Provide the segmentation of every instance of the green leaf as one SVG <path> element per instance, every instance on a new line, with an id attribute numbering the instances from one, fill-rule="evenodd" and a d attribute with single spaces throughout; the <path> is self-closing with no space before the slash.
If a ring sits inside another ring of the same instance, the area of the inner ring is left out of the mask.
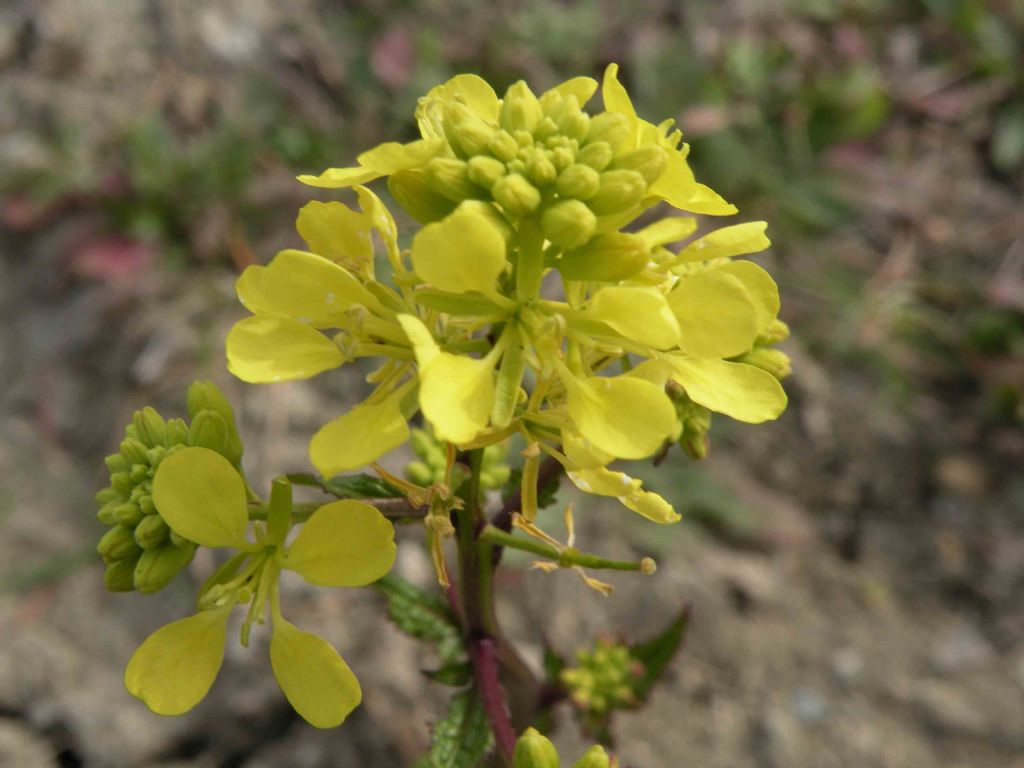
<path id="1" fill-rule="evenodd" d="M 420 589 L 393 574 L 388 574 L 373 585 L 387 597 L 390 618 L 399 629 L 412 637 L 436 644 L 440 658 L 445 665 L 462 660 L 465 656 L 461 633 L 457 620 L 449 607 L 443 600 Z"/>
<path id="2" fill-rule="evenodd" d="M 630 646 L 631 655 L 644 666 L 644 673 L 633 687 L 638 700 L 644 701 L 663 674 L 681 646 L 690 622 L 691 606 L 686 604 L 675 619 L 661 633 L 645 642 Z"/>
<path id="3" fill-rule="evenodd" d="M 384 498 L 396 498 L 402 496 L 401 492 L 379 478 L 366 474 L 345 475 L 327 479 L 307 473 L 294 473 L 285 476 L 292 484 L 319 488 L 327 493 L 343 499 Z"/>
<path id="4" fill-rule="evenodd" d="M 491 747 L 492 736 L 484 710 L 474 689 L 468 689 L 455 695 L 444 718 L 435 725 L 430 754 L 432 768 L 472 768 L 480 763 Z"/>
<path id="5" fill-rule="evenodd" d="M 566 660 L 561 656 L 549 645 L 545 645 L 543 657 L 543 667 L 545 679 L 548 683 L 561 687 L 561 673 L 566 668 L 567 664 Z"/>
<path id="6" fill-rule="evenodd" d="M 459 661 L 446 664 L 438 669 L 434 670 L 422 670 L 426 677 L 435 682 L 445 685 L 457 687 L 462 687 L 468 684 L 472 678 L 472 670 L 470 664 L 464 661 Z"/>

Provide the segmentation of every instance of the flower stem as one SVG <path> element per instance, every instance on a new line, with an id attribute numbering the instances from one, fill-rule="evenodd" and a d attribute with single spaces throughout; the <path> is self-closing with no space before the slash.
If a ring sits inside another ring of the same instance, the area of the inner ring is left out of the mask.
<path id="1" fill-rule="evenodd" d="M 627 571 L 653 572 L 653 560 L 646 558 L 639 561 L 621 561 L 581 552 L 573 548 L 557 549 L 552 545 L 539 541 L 518 536 L 501 530 L 492 525 L 487 525 L 479 534 L 480 541 L 521 550 L 543 557 L 556 563 L 563 567 L 580 566 L 588 568 Z"/>

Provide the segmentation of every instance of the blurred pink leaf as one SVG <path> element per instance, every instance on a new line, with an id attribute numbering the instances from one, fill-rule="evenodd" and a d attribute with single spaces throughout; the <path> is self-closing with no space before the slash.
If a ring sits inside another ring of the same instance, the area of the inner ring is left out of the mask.
<path id="1" fill-rule="evenodd" d="M 381 83 L 393 89 L 397 89 L 409 81 L 414 63 L 414 49 L 411 35 L 405 27 L 397 25 L 390 28 L 374 40 L 371 47 L 371 66 L 374 73 Z"/>

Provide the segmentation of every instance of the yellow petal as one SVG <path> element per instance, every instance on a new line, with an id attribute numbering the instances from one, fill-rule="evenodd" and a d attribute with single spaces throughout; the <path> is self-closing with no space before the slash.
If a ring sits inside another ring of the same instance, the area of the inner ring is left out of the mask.
<path id="1" fill-rule="evenodd" d="M 348 270 L 338 264 L 315 254 L 296 250 L 283 250 L 266 266 L 249 266 L 236 282 L 236 291 L 242 304 L 254 314 L 292 318 L 317 328 L 335 327 L 340 316 L 355 305 L 376 307 L 379 303 Z"/>
<path id="2" fill-rule="evenodd" d="M 277 614 L 274 619 L 270 648 L 271 665 L 275 676 L 293 709 L 316 728 L 331 728 L 340 725 L 361 702 L 361 689 L 355 676 L 334 648 L 319 636 L 299 630 Z"/>
<path id="3" fill-rule="evenodd" d="M 681 210 L 712 215 L 731 215 L 737 212 L 736 207 L 727 202 L 711 189 L 697 182 L 683 156 L 670 152 L 670 161 L 664 172 L 648 190 L 650 194 L 660 197 L 674 207 Z"/>
<path id="4" fill-rule="evenodd" d="M 760 329 L 758 309 L 741 281 L 732 275 L 717 271 L 707 271 L 684 276 L 667 299 L 678 320 L 680 329 L 680 347 L 684 352 L 697 357 L 723 358 L 741 354 L 751 348 Z"/>
<path id="5" fill-rule="evenodd" d="M 691 235 L 697 226 L 697 221 L 694 217 L 670 216 L 659 220 L 635 233 L 647 244 L 650 249 L 679 241 Z"/>
<path id="6" fill-rule="evenodd" d="M 672 363 L 674 380 L 684 388 L 691 399 L 713 411 L 719 412 L 743 422 L 758 423 L 776 418 L 784 411 L 787 404 L 787 396 L 781 385 L 775 377 L 765 371 L 750 365 L 711 359 L 698 359 L 673 356 L 665 359 Z"/>
<path id="7" fill-rule="evenodd" d="M 299 176 L 299 181 L 312 186 L 327 188 L 342 188 L 366 183 L 380 177 L 392 174 L 398 171 L 421 167 L 444 149 L 446 142 L 440 138 L 418 140 L 405 144 L 389 141 L 359 155 L 357 159 L 359 166 L 354 168 L 328 169 L 318 176 L 307 175 Z"/>
<path id="8" fill-rule="evenodd" d="M 694 262 L 754 253 L 764 250 L 771 245 L 765 234 L 767 223 L 763 221 L 755 221 L 716 229 L 690 244 L 677 255 L 677 263 Z"/>
<path id="9" fill-rule="evenodd" d="M 299 181 L 307 185 L 320 188 L 345 188 L 359 184 L 363 184 L 378 178 L 383 174 L 368 168 L 359 166 L 344 168 L 330 168 L 317 175 L 304 174 L 297 177 Z"/>
<path id="10" fill-rule="evenodd" d="M 592 98 L 598 87 L 598 82 L 592 78 L 583 76 L 580 76 L 570 79 L 550 89 L 549 92 L 556 92 L 563 97 L 574 96 L 581 108 Z M 542 95 L 541 100 L 545 101 Z"/>
<path id="11" fill-rule="evenodd" d="M 369 218 L 372 225 L 381 235 L 387 248 L 397 247 L 397 228 L 393 216 L 377 195 L 371 190 L 364 186 L 355 186 L 355 190 L 360 204 L 360 208 L 364 215 Z"/>
<path id="12" fill-rule="evenodd" d="M 244 481 L 231 463 L 217 452 L 201 447 L 186 447 L 162 459 L 153 481 L 153 501 L 159 513 L 174 532 L 187 539 L 207 547 L 247 546 L 245 539 L 248 522 L 247 499 Z"/>
<path id="13" fill-rule="evenodd" d="M 405 442 L 409 437 L 408 425 L 400 407 L 404 390 L 400 390 L 378 403 L 362 403 L 344 415 L 327 423 L 312 438 L 309 448 L 311 461 L 321 475 L 328 477 L 364 467 Z"/>
<path id="14" fill-rule="evenodd" d="M 148 637 L 133 655 L 127 667 L 124 678 L 125 686 L 132 695 L 140 699 L 155 713 L 170 716 L 182 714 L 192 709 L 206 696 L 222 664 L 226 638 L 226 627 L 230 607 L 205 611 L 162 627 Z"/>
<path id="15" fill-rule="evenodd" d="M 641 481 L 621 472 L 611 471 L 605 467 L 568 471 L 567 476 L 582 492 L 617 498 L 626 507 L 659 524 L 669 524 L 677 522 L 680 518 L 671 505 L 657 493 L 643 490 Z"/>
<path id="16" fill-rule="evenodd" d="M 602 96 L 606 110 L 624 115 L 633 123 L 637 117 L 636 111 L 626 90 L 617 78 L 618 68 L 618 63 L 611 63 L 606 68 L 602 85 Z"/>
<path id="17" fill-rule="evenodd" d="M 568 395 L 568 409 L 578 431 L 597 448 L 623 459 L 640 459 L 654 454 L 672 433 L 677 420 L 674 407 L 662 388 L 648 381 L 636 377 L 621 376 L 613 378 L 593 377 L 578 380 L 566 375 L 564 380 Z"/>
<path id="18" fill-rule="evenodd" d="M 296 571 L 311 583 L 321 586 L 356 587 L 372 583 L 387 573 L 394 563 L 396 551 L 393 525 L 376 508 L 365 502 L 353 500 L 340 500 L 320 507 L 301 528 L 298 535 L 287 551 L 282 562 L 283 567 Z"/>
<path id="19" fill-rule="evenodd" d="M 319 373 L 342 365 L 346 360 L 335 343 L 312 328 L 296 320 L 262 316 L 254 316 L 236 323 L 227 336 L 226 345 L 229 371 L 243 380 L 252 383 L 262 383 L 309 378 Z"/>
<path id="20" fill-rule="evenodd" d="M 461 207 L 441 221 L 426 225 L 415 237 L 412 246 L 412 262 L 416 273 L 428 283 L 441 290 L 457 293 L 472 291 L 486 292 L 494 290 L 496 280 L 505 268 L 505 240 L 500 230 L 485 217 Z"/>
<path id="21" fill-rule="evenodd" d="M 680 332 L 679 325 L 664 295 L 655 288 L 628 286 L 611 286 L 602 289 L 595 294 L 589 305 L 588 314 L 610 326 L 624 337 L 650 346 L 656 349 L 669 349 L 679 344 Z"/>
<path id="22" fill-rule="evenodd" d="M 574 469 L 590 469 L 604 466 L 614 460 L 614 456 L 598 449 L 579 434 L 562 429 L 563 450 Z"/>
<path id="23" fill-rule="evenodd" d="M 487 427 L 494 402 L 494 360 L 490 358 L 478 359 L 441 352 L 425 327 L 417 318 L 403 314 L 399 319 L 413 345 L 419 366 L 420 388 L 419 398 L 421 410 L 434 429 L 436 436 L 441 440 L 459 444 L 467 443 Z"/>
<path id="24" fill-rule="evenodd" d="M 654 522 L 662 524 L 671 524 L 679 521 L 681 517 L 674 509 L 671 504 L 660 495 L 654 492 L 640 489 L 620 500 L 624 506 Z"/>
<path id="25" fill-rule="evenodd" d="M 443 86 L 446 96 L 464 101 L 471 109 L 484 119 L 492 122 L 497 120 L 500 106 L 498 97 L 491 86 L 482 78 L 473 74 L 460 74 L 450 79 Z"/>
<path id="26" fill-rule="evenodd" d="M 340 202 L 328 202 L 312 201 L 301 208 L 296 223 L 297 230 L 312 252 L 329 260 L 365 272 L 368 266 L 371 275 L 374 255 L 373 241 L 370 234 L 373 223 L 366 215 L 355 211 Z"/>
<path id="27" fill-rule="evenodd" d="M 778 286 L 768 272 L 756 264 L 746 260 L 739 260 L 716 265 L 713 270 L 732 275 L 742 282 L 753 302 L 757 313 L 758 330 L 759 334 L 769 327 L 778 315 L 780 307 L 780 300 Z"/>

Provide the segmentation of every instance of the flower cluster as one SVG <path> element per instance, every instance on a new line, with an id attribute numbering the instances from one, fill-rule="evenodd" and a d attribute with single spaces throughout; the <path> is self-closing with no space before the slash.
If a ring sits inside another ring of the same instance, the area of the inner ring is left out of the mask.
<path id="1" fill-rule="evenodd" d="M 365 356 L 384 359 L 368 378 L 376 387 L 365 401 L 320 429 L 310 444 L 311 461 L 325 476 L 362 467 L 409 439 L 408 420 L 419 410 L 438 439 L 464 449 L 492 445 L 518 432 L 527 442 L 522 515 L 529 521 L 537 513 L 528 490 L 544 453 L 562 462 L 575 485 L 585 492 L 610 496 L 655 522 L 672 523 L 679 517 L 667 502 L 624 473 L 608 469 L 611 461 L 651 457 L 670 441 L 701 445 L 711 410 L 751 424 L 778 417 L 787 403 L 778 379 L 789 369 L 785 356 L 768 346 L 782 335 L 777 287 L 769 275 L 752 261 L 734 259 L 768 247 L 763 221 L 714 230 L 677 251 L 668 247 L 696 231 L 695 218 L 672 215 L 623 231 L 659 201 L 693 213 L 725 215 L 736 209 L 695 179 L 686 162 L 688 149 L 669 120 L 656 126 L 638 117 L 613 65 L 606 71 L 602 92 L 605 110 L 592 115 L 582 109 L 598 88 L 591 78 L 574 78 L 536 97 L 522 81 L 510 87 L 501 100 L 481 78 L 463 74 L 427 93 L 416 112 L 423 138 L 405 145 L 388 142 L 359 156 L 356 168 L 330 169 L 303 182 L 327 188 L 355 187 L 360 211 L 338 203 L 311 203 L 300 211 L 297 227 L 310 249 L 282 251 L 268 266 L 249 267 L 237 283 L 239 299 L 254 315 L 239 322 L 227 337 L 229 365 L 237 376 L 253 383 L 306 378 Z M 377 196 L 362 184 L 384 176 L 394 199 L 422 226 L 407 252 L 399 249 L 394 221 Z M 391 268 L 390 280 L 377 279 L 374 269 L 373 233 L 383 242 Z"/>

